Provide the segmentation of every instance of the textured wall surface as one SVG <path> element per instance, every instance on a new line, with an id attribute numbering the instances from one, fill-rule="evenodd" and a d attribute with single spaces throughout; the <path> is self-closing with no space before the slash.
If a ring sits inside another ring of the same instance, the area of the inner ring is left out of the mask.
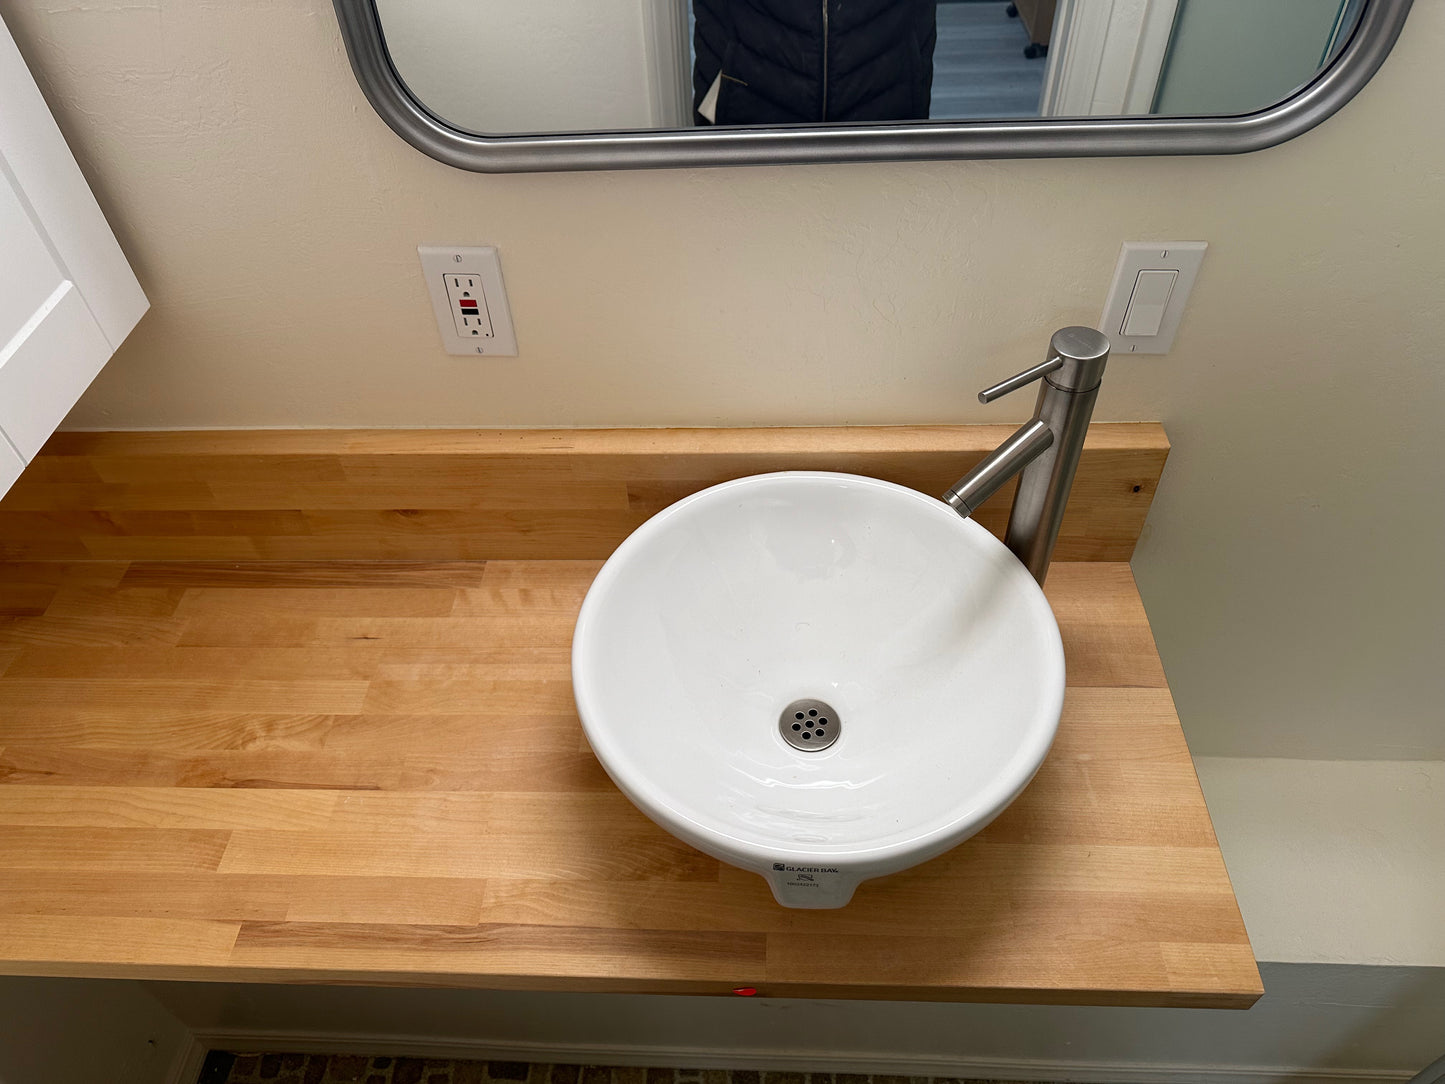
<path id="1" fill-rule="evenodd" d="M 1163 420 L 1176 445 L 1136 567 L 1193 748 L 1214 755 L 1445 759 L 1445 668 L 1437 665 L 1445 592 L 1437 558 L 1445 441 L 1435 420 L 1445 405 L 1445 308 L 1439 302 L 1445 234 L 1445 146 L 1434 105 L 1445 92 L 1445 5 L 1422 0 L 1382 73 L 1340 114 L 1294 143 L 1232 158 L 932 163 L 482 177 L 434 163 L 404 144 L 373 114 L 351 76 L 325 0 L 0 0 L 0 4 L 155 306 L 70 418 L 76 427 L 806 424 L 1011 420 L 1027 413 L 1026 396 L 986 409 L 973 399 L 980 385 L 1039 359 L 1053 327 L 1097 320 L 1120 241 L 1206 239 L 1212 246 L 1172 355 L 1113 362 L 1098 408 L 1101 420 Z M 499 244 L 523 354 L 516 360 L 449 359 L 439 348 L 414 249 L 427 241 Z"/>

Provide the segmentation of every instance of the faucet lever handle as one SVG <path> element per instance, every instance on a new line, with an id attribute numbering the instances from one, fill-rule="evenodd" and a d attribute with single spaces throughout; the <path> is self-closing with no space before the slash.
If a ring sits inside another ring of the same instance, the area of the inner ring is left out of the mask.
<path id="1" fill-rule="evenodd" d="M 1046 361 L 1009 379 L 984 390 L 979 395 L 979 401 L 985 404 L 1066 366 L 1067 370 L 1056 380 L 1050 381 L 1058 390 L 1073 393 L 1090 392 L 1099 386 L 1110 349 L 1109 337 L 1094 329 L 1080 326 L 1071 326 L 1057 330 L 1051 338 Z"/>
<path id="2" fill-rule="evenodd" d="M 1051 353 L 1050 357 L 1042 363 L 997 384 L 985 389 L 978 394 L 979 403 L 987 404 L 1040 378 L 1062 367 L 1065 360 L 1064 355 L 1057 353 Z"/>

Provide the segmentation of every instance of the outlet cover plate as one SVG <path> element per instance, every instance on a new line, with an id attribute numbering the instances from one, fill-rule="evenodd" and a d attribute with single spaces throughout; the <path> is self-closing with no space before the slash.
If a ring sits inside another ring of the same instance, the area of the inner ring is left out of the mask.
<path id="1" fill-rule="evenodd" d="M 1197 242 L 1125 242 L 1122 247 L 1098 330 L 1109 337 L 1112 356 L 1131 354 L 1163 354 L 1169 352 L 1182 317 L 1185 306 L 1209 244 Z M 1157 333 L 1151 336 L 1125 336 L 1122 331 L 1139 272 L 1153 270 L 1177 271 L 1177 275 Z"/>
<path id="2" fill-rule="evenodd" d="M 518 352 L 514 327 L 503 282 L 497 248 L 489 246 L 419 246 L 418 251 L 442 341 L 448 355 L 517 356 Z M 478 302 L 479 315 L 471 316 L 458 307 L 466 295 Z"/>

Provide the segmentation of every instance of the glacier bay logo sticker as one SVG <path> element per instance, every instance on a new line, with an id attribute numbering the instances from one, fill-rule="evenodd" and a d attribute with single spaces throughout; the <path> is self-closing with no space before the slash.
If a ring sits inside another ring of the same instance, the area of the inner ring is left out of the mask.
<path id="1" fill-rule="evenodd" d="M 791 888 L 814 888 L 819 887 L 818 882 L 820 878 L 829 875 L 835 876 L 840 874 L 840 869 L 833 867 L 796 866 L 775 861 L 772 865 L 772 871 L 786 873 L 791 875 L 785 883 Z"/>

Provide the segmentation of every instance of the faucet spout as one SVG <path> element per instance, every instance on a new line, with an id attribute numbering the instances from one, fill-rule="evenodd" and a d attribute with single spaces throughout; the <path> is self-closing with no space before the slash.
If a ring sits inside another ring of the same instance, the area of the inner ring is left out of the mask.
<path id="1" fill-rule="evenodd" d="M 1004 542 L 1040 584 L 1044 583 L 1110 349 L 1109 339 L 1097 330 L 1070 326 L 1054 333 L 1044 362 L 980 393 L 980 401 L 987 402 L 1039 380 L 1040 388 L 1033 417 L 946 493 L 943 499 L 961 515 L 967 516 L 1016 474 L 1019 478 Z"/>
<path id="2" fill-rule="evenodd" d="M 1008 439 L 979 463 L 945 493 L 943 499 L 961 515 L 967 518 L 986 500 L 1053 444 L 1055 435 L 1046 423 L 1035 417 L 1023 425 Z"/>

